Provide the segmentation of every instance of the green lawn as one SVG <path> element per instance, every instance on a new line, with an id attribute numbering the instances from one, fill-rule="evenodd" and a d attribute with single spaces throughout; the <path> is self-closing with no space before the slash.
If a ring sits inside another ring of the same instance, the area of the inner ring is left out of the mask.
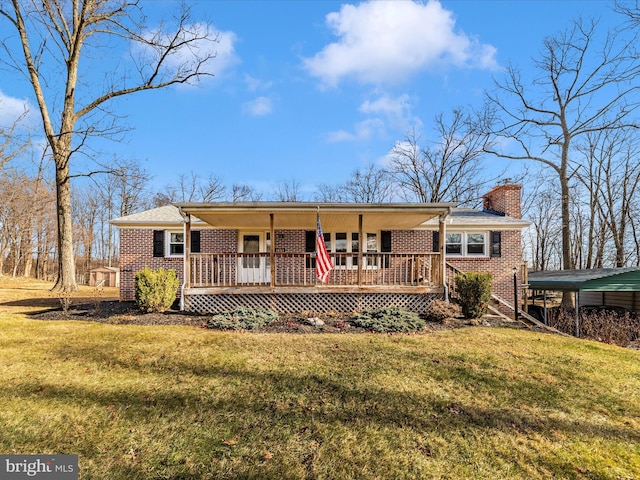
<path id="1" fill-rule="evenodd" d="M 627 479 L 640 478 L 640 352 L 553 335 L 518 330 L 474 327 L 424 335 L 319 335 L 224 333 L 188 327 L 148 327 L 31 320 L 21 314 L 0 314 L 0 453 L 78 453 L 81 479 L 167 479 L 246 478 L 389 479 L 552 478 Z"/>

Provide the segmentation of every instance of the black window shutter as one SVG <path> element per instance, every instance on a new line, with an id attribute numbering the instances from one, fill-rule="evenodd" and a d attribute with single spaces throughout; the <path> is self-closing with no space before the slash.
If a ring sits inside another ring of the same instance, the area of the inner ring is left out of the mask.
<path id="1" fill-rule="evenodd" d="M 490 231 L 490 257 L 501 257 L 501 231 Z"/>
<path id="2" fill-rule="evenodd" d="M 316 230 L 306 230 L 305 233 L 305 253 L 311 253 L 315 252 L 316 238 Z M 310 256 L 307 256 L 306 264 L 306 268 L 315 268 L 316 266 L 315 262 L 315 258 L 311 258 Z"/>
<path id="3" fill-rule="evenodd" d="M 392 250 L 391 231 L 381 231 L 381 252 L 386 253 L 390 253 Z"/>
<path id="4" fill-rule="evenodd" d="M 195 230 L 197 231 L 191 231 L 191 243 L 190 247 L 191 253 L 200 253 L 201 251 L 201 237 L 200 233 L 202 232 Z"/>
<path id="5" fill-rule="evenodd" d="M 433 232 L 432 243 L 432 252 L 439 252 L 439 231 L 435 231 Z"/>
<path id="6" fill-rule="evenodd" d="M 381 231 L 381 253 L 391 253 L 392 249 L 392 231 Z M 390 256 L 384 256 L 384 263 L 383 268 L 390 268 Z"/>
<path id="7" fill-rule="evenodd" d="M 153 230 L 153 257 L 164 257 L 164 240 L 165 234 L 164 230 Z"/>
<path id="8" fill-rule="evenodd" d="M 314 230 L 308 230 L 306 231 L 305 232 L 305 252 L 315 252 L 315 241 L 316 231 Z"/>

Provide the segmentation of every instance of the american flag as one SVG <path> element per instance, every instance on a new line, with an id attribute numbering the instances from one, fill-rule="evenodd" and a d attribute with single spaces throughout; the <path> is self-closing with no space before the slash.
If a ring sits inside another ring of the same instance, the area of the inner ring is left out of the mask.
<path id="1" fill-rule="evenodd" d="M 334 265 L 327 251 L 322 231 L 319 217 L 318 216 L 317 225 L 316 252 L 316 276 L 325 284 L 328 280 L 331 269 L 334 269 Z"/>

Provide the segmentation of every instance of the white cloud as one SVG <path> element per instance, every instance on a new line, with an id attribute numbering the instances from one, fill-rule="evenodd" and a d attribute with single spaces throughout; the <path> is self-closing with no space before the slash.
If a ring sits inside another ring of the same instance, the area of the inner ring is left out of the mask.
<path id="1" fill-rule="evenodd" d="M 409 94 L 403 94 L 396 97 L 392 97 L 386 94 L 382 94 L 375 98 L 367 100 L 360 105 L 359 111 L 365 114 L 378 116 L 379 117 L 384 117 L 386 124 L 395 129 L 406 131 L 411 127 L 421 124 L 421 120 L 412 114 L 413 105 Z"/>
<path id="2" fill-rule="evenodd" d="M 254 117 L 267 115 L 271 113 L 273 109 L 273 105 L 272 100 L 267 97 L 261 96 L 253 100 L 254 101 L 244 103 L 242 108 L 244 113 Z"/>
<path id="3" fill-rule="evenodd" d="M 185 26 L 182 40 L 195 37 L 199 38 L 178 49 L 166 58 L 165 65 L 172 69 L 187 65 L 193 65 L 200 59 L 215 56 L 209 63 L 206 71 L 213 74 L 217 77 L 221 76 L 229 69 L 240 62 L 235 52 L 236 34 L 230 31 L 217 31 L 214 26 L 206 23 L 198 23 Z M 163 32 L 159 30 L 149 30 L 143 35 L 146 40 L 152 40 L 166 45 L 176 32 Z M 160 51 L 146 45 L 136 44 L 134 48 L 142 52 L 145 58 L 150 58 L 155 62 L 159 57 Z"/>
<path id="4" fill-rule="evenodd" d="M 375 136 L 384 132 L 384 125 L 383 121 L 377 118 L 373 118 L 362 121 L 356 124 L 353 132 L 349 132 L 342 130 L 329 133 L 328 140 L 331 143 L 350 141 L 354 141 L 367 140 Z"/>
<path id="5" fill-rule="evenodd" d="M 452 12 L 443 8 L 438 0 L 431 0 L 424 4 L 412 1 L 370 1 L 355 5 L 343 5 L 339 12 L 332 12 L 326 16 L 326 24 L 338 38 L 337 42 L 330 44 L 311 58 L 304 59 L 304 65 L 310 74 L 321 79 L 325 85 L 334 86 L 347 77 L 355 79 L 362 83 L 381 84 L 394 84 L 403 82 L 415 72 L 439 65 L 492 69 L 497 67 L 495 46 L 480 43 L 477 39 L 455 29 L 455 20 Z"/>
<path id="6" fill-rule="evenodd" d="M 405 132 L 414 127 L 420 128 L 422 124 L 421 120 L 412 114 L 413 106 L 409 95 L 405 94 L 395 97 L 385 94 L 379 94 L 369 99 L 365 100 L 358 109 L 361 114 L 371 117 L 356 124 L 353 132 L 343 130 L 331 132 L 328 137 L 329 142 L 340 142 L 366 140 L 378 136 L 383 136 L 388 129 Z"/>
<path id="7" fill-rule="evenodd" d="M 412 146 L 409 142 L 402 140 L 404 141 L 397 141 L 394 146 L 394 147 L 389 150 L 386 154 L 378 158 L 376 164 L 384 168 L 388 168 L 392 165 L 393 161 L 396 156 L 395 152 L 394 154 L 395 149 L 406 150 L 411 150 Z"/>
<path id="8" fill-rule="evenodd" d="M 22 125 L 26 128 L 32 127 L 36 119 L 35 114 L 35 110 L 28 99 L 22 99 L 9 96 L 0 91 L 0 128 L 10 128 L 19 120 Z"/>
<path id="9" fill-rule="evenodd" d="M 260 90 L 268 90 L 273 86 L 273 82 L 268 82 L 257 79 L 245 73 L 244 77 L 244 81 L 249 91 L 254 92 Z"/>

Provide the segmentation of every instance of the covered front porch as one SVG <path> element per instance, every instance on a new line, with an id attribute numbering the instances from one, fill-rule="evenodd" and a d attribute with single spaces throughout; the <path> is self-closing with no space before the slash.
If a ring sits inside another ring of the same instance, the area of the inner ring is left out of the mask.
<path id="1" fill-rule="evenodd" d="M 439 238 L 445 238 L 447 217 L 454 204 L 324 204 L 271 202 L 243 204 L 217 203 L 212 204 L 190 203 L 177 204 L 184 218 L 184 264 L 182 298 L 184 308 L 189 311 L 206 312 L 224 311 L 240 306 L 268 308 L 282 312 L 317 311 L 355 311 L 385 306 L 401 306 L 410 310 L 422 311 L 433 298 L 441 298 L 445 294 L 446 272 L 444 261 L 444 242 L 440 242 L 439 251 L 431 252 L 424 248 L 412 250 L 392 246 L 391 233 L 420 229 L 428 219 L 439 217 Z M 191 229 L 194 216 L 210 227 L 237 231 L 237 251 L 191 253 Z M 315 250 L 309 247 L 309 235 L 315 237 L 318 215 L 326 236 L 334 243 L 330 255 L 335 266 L 326 283 L 319 282 L 315 272 Z"/>

